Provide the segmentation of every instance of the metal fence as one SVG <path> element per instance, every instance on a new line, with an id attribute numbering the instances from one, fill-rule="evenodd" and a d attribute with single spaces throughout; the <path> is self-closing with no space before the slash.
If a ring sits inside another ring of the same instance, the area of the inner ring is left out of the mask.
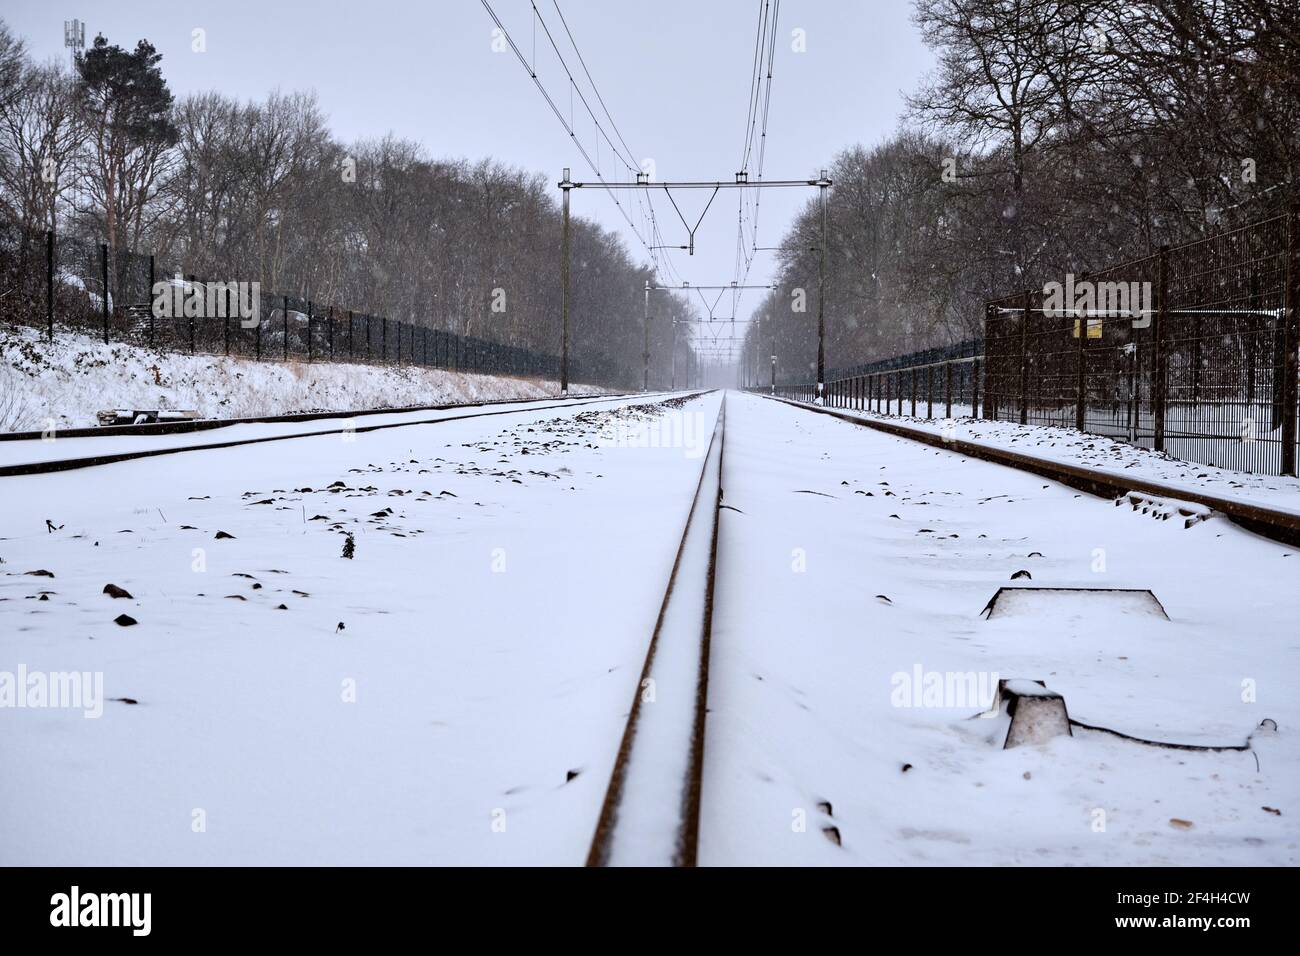
<path id="1" fill-rule="evenodd" d="M 156 262 L 153 256 L 122 252 L 111 256 L 106 245 L 50 232 L 36 233 L 0 221 L 0 322 L 44 328 L 51 340 L 60 328 L 95 335 L 106 343 L 121 342 L 168 351 L 238 356 L 262 361 L 345 362 L 420 366 L 478 373 L 559 378 L 558 356 L 420 324 L 403 322 L 296 297 L 259 291 L 254 301 L 250 289 L 237 290 L 218 280 L 202 279 Z M 570 357 L 570 379 L 598 384 L 599 372 Z M 172 309 L 155 309 L 156 283 L 165 286 Z M 240 303 L 255 307 L 256 323 L 241 313 Z"/>
<path id="2" fill-rule="evenodd" d="M 982 343 L 977 339 L 956 345 L 926 350 L 844 370 L 835 370 L 827 375 L 824 403 L 831 407 L 928 418 L 978 415 L 981 397 Z M 767 392 L 798 401 L 814 402 L 816 395 L 815 383 L 754 388 L 755 392 Z"/>
<path id="3" fill-rule="evenodd" d="M 959 416 L 1068 427 L 1124 440 L 1189 461 L 1256 473 L 1296 475 L 1300 448 L 1300 206 L 1281 215 L 1076 278 L 1061 276 L 1060 289 L 1022 292 L 987 302 L 983 340 L 950 347 L 962 353 L 956 356 L 933 350 L 828 374 L 824 401 L 831 406 L 929 418 Z M 815 400 L 815 384 L 777 385 L 774 393 L 800 401 Z"/>
<path id="4" fill-rule="evenodd" d="M 1300 213 L 1294 211 L 1079 277 L 1074 309 L 1060 310 L 1040 292 L 1027 292 L 988 303 L 986 316 L 987 394 L 985 418 L 1068 426 L 1121 439 L 1186 460 L 1259 474 L 1297 474 L 1297 352 L 1300 342 L 1296 308 L 1300 261 Z"/>

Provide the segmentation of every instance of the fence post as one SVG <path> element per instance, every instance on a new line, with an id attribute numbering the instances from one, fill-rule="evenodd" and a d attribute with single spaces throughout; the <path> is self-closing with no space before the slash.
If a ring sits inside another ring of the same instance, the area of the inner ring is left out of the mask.
<path id="1" fill-rule="evenodd" d="M 1032 302 L 1032 292 L 1026 291 L 1024 296 L 1020 340 L 1019 416 L 1020 425 L 1027 424 L 1028 396 L 1028 332 Z"/>
<path id="2" fill-rule="evenodd" d="M 1300 367 L 1300 359 L 1297 354 L 1300 349 L 1300 203 L 1290 205 L 1287 221 L 1287 238 L 1288 248 L 1286 272 L 1287 282 L 1284 294 L 1284 315 L 1282 381 L 1281 474 L 1289 476 L 1297 476 L 1297 470 L 1298 410 Z"/>
<path id="3" fill-rule="evenodd" d="M 911 417 L 916 417 L 917 411 L 917 373 L 915 368 L 912 368 L 909 373 L 909 387 L 910 411 Z"/>
<path id="4" fill-rule="evenodd" d="M 951 362 L 947 362 L 945 368 L 945 418 L 951 419 L 952 415 L 952 393 L 954 364 Z"/>
<path id="5" fill-rule="evenodd" d="M 1085 431 L 1086 411 L 1086 366 L 1087 340 L 1089 332 L 1089 318 L 1085 315 L 1075 317 L 1075 326 L 1078 336 L 1077 360 L 1076 405 L 1075 425 L 1076 429 L 1081 432 Z"/>
<path id="6" fill-rule="evenodd" d="M 927 419 L 933 419 L 933 364 L 927 365 L 926 374 L 927 402 Z"/>
<path id="7" fill-rule="evenodd" d="M 155 262 L 155 256 L 151 253 L 149 259 L 149 283 L 146 297 L 149 304 L 149 344 L 151 348 L 154 343 L 154 337 L 155 331 L 154 326 L 155 320 L 153 306 L 154 286 L 156 281 Z"/>
<path id="8" fill-rule="evenodd" d="M 52 343 L 54 335 L 54 293 L 53 288 L 55 249 L 55 233 L 51 230 L 47 230 L 46 235 L 47 269 L 47 281 L 46 285 L 47 299 L 47 316 L 48 338 Z"/>
<path id="9" fill-rule="evenodd" d="M 188 326 L 190 347 L 191 354 L 195 354 L 195 321 L 192 315 L 189 318 Z M 192 285 L 196 283 L 196 277 L 191 274 L 189 278 Z"/>
<path id="10" fill-rule="evenodd" d="M 1153 360 L 1154 374 L 1152 403 L 1154 420 L 1153 451 L 1164 452 L 1165 443 L 1167 384 L 1168 287 L 1168 264 L 1169 246 L 1165 245 L 1160 248 L 1158 263 L 1156 315 L 1152 337 L 1154 352 Z"/>
<path id="11" fill-rule="evenodd" d="M 980 396 L 981 362 L 977 357 L 973 362 L 971 374 L 972 409 L 972 418 L 981 418 Z M 988 419 L 987 408 L 987 389 L 985 389 L 986 394 L 982 417 Z"/>
<path id="12" fill-rule="evenodd" d="M 108 248 L 106 243 L 100 243 L 101 259 L 102 287 L 102 303 L 103 339 L 106 346 L 109 342 L 109 296 L 110 298 L 108 271 Z"/>

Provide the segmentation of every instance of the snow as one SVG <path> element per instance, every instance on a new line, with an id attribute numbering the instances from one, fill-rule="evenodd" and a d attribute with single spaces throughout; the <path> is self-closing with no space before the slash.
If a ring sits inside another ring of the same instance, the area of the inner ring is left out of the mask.
<path id="1" fill-rule="evenodd" d="M 1157 619 L 1167 619 L 1162 607 L 1149 590 L 1104 588 L 1062 589 L 1043 587 L 1002 587 L 997 593 L 988 610 L 988 619 L 1015 616 L 1034 618 L 1041 623 L 1055 624 L 1062 620 L 1077 622 L 1089 618 L 1095 619 L 1100 612 L 1110 616 L 1147 617 Z"/>
<path id="2" fill-rule="evenodd" d="M 673 411 L 654 396 L 559 409 L 507 408 L 503 415 L 172 455 L 0 482 L 0 672 L 103 674 L 102 716 L 74 707 L 0 707 L 0 865 L 515 864 L 579 865 L 585 860 L 702 466 L 693 442 L 607 441 L 637 421 L 670 436 Z M 1034 476 L 755 396 L 728 393 L 699 845 L 701 865 L 1294 865 L 1299 861 L 1300 553 L 1223 521 L 1165 522 Z M 1089 731 L 1003 751 L 1006 723 L 983 718 L 999 679 L 1045 682 L 1078 721 L 1150 740 L 1202 745 L 1242 744 L 1267 717 L 1278 723 L 1243 752 L 1175 751 Z M 1170 619 L 1132 613 L 1122 602 L 1085 600 L 1051 615 L 982 616 L 1000 587 L 1151 589 Z M 661 707 L 686 673 L 664 657 L 652 670 Z M 683 411 L 712 417 L 718 395 L 691 398 Z M 648 757 L 640 771 L 669 774 L 668 757 Z M 344 530 L 355 534 L 355 557 L 341 558 Z M 130 591 L 129 600 L 100 593 L 109 582 Z M 127 439 L 91 438 L 104 453 Z"/>
<path id="3" fill-rule="evenodd" d="M 688 800 L 703 643 L 703 625 L 708 612 L 707 573 L 711 562 L 715 529 L 717 493 L 723 441 L 715 435 L 699 478 L 699 495 L 693 503 L 679 520 L 679 526 L 687 528 L 678 565 L 674 571 L 649 671 L 649 686 L 640 687 L 640 707 L 609 843 L 608 864 L 618 866 L 671 866 L 679 850 L 678 835 L 689 825 L 684 812 Z M 719 418 L 720 397 L 714 394 L 705 400 L 710 422 Z"/>
<path id="4" fill-rule="evenodd" d="M 102 671 L 106 701 L 101 719 L 85 719 L 80 710 L 0 709 L 0 864 L 579 864 L 584 861 L 680 536 L 683 508 L 698 484 L 700 461 L 678 448 L 598 447 L 591 440 L 614 412 L 638 402 L 624 399 L 562 411 L 539 411 L 360 434 L 351 442 L 332 436 L 167 456 L 50 475 L 0 479 L 0 671 Z M 356 557 L 344 560 L 335 520 L 356 535 Z M 99 592 L 111 582 L 134 597 L 117 601 Z M 123 611 L 140 622 L 124 629 L 112 622 Z M 195 548 L 206 551 L 206 571 L 194 571 Z M 341 479 L 351 491 L 324 491 Z M 54 579 L 23 574 L 48 568 Z M 46 533 L 46 516 L 63 529 Z"/>
<path id="5" fill-rule="evenodd" d="M 1181 489 L 1300 514 L 1300 479 L 1248 473 L 1185 461 L 1114 438 L 1052 426 L 1032 425 L 959 417 L 950 420 L 891 415 L 837 408 L 836 412 L 869 420 L 884 421 L 939 435 L 947 434 L 954 439 L 1006 450 L 1051 461 L 1092 468 L 1111 476 L 1146 480 Z"/>
<path id="6" fill-rule="evenodd" d="M 140 434 L 64 437 L 55 429 L 48 437 L 0 441 L 0 467 L 74 460 L 110 454 L 124 454 L 176 448 L 203 448 L 226 443 L 332 434 L 349 441 L 359 435 L 400 425 L 439 422 L 457 418 L 480 416 L 486 412 L 489 417 L 534 407 L 581 406 L 597 400 L 594 396 L 516 403 L 508 402 L 488 408 L 472 407 L 370 414 L 362 416 L 331 417 L 307 421 L 234 423 L 213 429 L 167 434 Z"/>
<path id="7" fill-rule="evenodd" d="M 385 366 L 343 363 L 259 362 L 243 358 L 154 351 L 118 342 L 107 345 L 94 336 L 61 330 L 50 343 L 39 329 L 7 326 L 0 330 L 0 431 L 40 430 L 50 427 L 93 427 L 99 410 L 108 408 L 195 409 L 205 418 L 239 418 L 321 411 L 339 411 L 555 396 L 557 383 L 508 376 L 486 375 L 407 366 Z M 570 394 L 599 394 L 602 390 L 591 386 L 571 385 Z M 14 410 L 4 415 L 6 393 L 19 399 Z"/>
<path id="8" fill-rule="evenodd" d="M 1295 808 L 1300 786 L 1300 642 L 1300 554 L 1223 522 L 1158 522 L 1038 477 L 869 430 L 766 398 L 730 395 L 727 402 L 726 504 L 721 523 L 700 843 L 700 863 L 760 865 L 1294 865 L 1300 858 Z M 1240 744 L 1266 717 L 1278 720 L 1277 735 L 1256 737 L 1253 753 L 1172 752 L 1090 732 L 1004 752 L 989 720 L 971 719 L 988 700 L 944 706 L 894 706 L 892 678 L 919 666 L 927 673 L 1041 680 L 1065 698 L 1071 717 L 1149 739 L 1202 744 Z M 1170 622 L 1099 609 L 1077 620 L 979 616 L 992 594 L 1024 568 L 1035 586 L 1150 588 L 1168 611 Z M 1169 824 L 1171 817 L 1194 821 L 1190 831 Z M 842 845 L 822 834 L 835 826 Z"/>

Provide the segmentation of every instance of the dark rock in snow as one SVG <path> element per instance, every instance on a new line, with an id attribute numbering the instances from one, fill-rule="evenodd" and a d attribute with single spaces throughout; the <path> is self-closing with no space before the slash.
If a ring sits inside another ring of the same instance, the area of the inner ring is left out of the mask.
<path id="1" fill-rule="evenodd" d="M 1011 576 L 1011 580 L 1024 579 L 1032 580 L 1032 575 L 1026 570 L 1020 569 Z"/>
<path id="2" fill-rule="evenodd" d="M 113 621 L 120 626 L 127 627 L 136 625 L 139 621 L 125 614 L 121 614 Z"/>
<path id="3" fill-rule="evenodd" d="M 105 585 L 102 593 L 106 594 L 115 599 L 133 599 L 132 595 L 124 589 L 110 583 Z"/>
<path id="4" fill-rule="evenodd" d="M 840 831 L 834 826 L 828 826 L 821 829 L 826 838 L 832 842 L 837 846 L 842 846 Z"/>
<path id="5" fill-rule="evenodd" d="M 225 539 L 229 539 L 234 540 L 235 536 L 220 530 L 214 535 L 214 539 L 218 540 Z"/>

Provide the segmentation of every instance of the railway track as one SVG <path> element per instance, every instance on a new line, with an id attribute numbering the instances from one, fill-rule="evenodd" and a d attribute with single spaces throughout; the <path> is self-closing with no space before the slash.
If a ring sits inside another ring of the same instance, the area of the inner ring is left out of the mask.
<path id="1" fill-rule="evenodd" d="M 665 591 L 587 858 L 587 866 L 696 866 L 704 758 L 704 739 L 718 534 L 722 496 L 725 408 L 724 395 Z"/>
<path id="2" fill-rule="evenodd" d="M 1228 498 L 1195 491 L 1141 478 L 1113 475 L 1097 470 L 1012 451 L 994 446 L 943 436 L 897 423 L 863 418 L 848 412 L 767 395 L 762 397 L 811 412 L 830 416 L 856 425 L 974 458 L 1032 473 L 1097 496 L 1115 499 L 1132 492 L 1189 502 L 1211 508 L 1249 531 L 1289 545 L 1300 546 L 1300 515 Z"/>
<path id="3" fill-rule="evenodd" d="M 526 406 L 433 418 L 263 436 L 200 444 L 171 446 L 73 458 L 38 461 L 0 466 L 0 478 L 53 473 L 178 453 L 220 449 L 295 439 L 344 434 L 355 434 L 421 425 L 427 425 L 538 410 L 562 409 L 618 400 L 627 396 L 612 395 L 576 399 L 490 402 L 470 405 L 430 406 L 429 410 L 482 408 L 505 404 Z M 82 430 L 96 437 L 109 433 L 120 435 L 155 435 L 176 432 L 204 430 L 236 424 L 262 424 L 286 421 L 306 421 L 337 418 L 350 420 L 361 415 L 396 414 L 427 409 L 379 410 L 349 414 L 330 413 L 317 416 L 287 416 L 279 418 L 233 420 L 226 422 L 163 423 L 158 425 L 124 426 Z M 64 437 L 85 437 L 62 431 Z M 647 399 L 661 393 L 647 393 Z"/>
<path id="4" fill-rule="evenodd" d="M 361 418 L 379 415 L 451 410 L 461 408 L 482 407 L 533 402 L 556 401 L 550 398 L 533 399 L 503 399 L 464 403 L 449 403 L 366 409 L 351 411 L 328 411 L 218 419 L 177 420 L 148 423 L 58 429 L 58 436 L 68 438 L 88 438 L 177 434 L 221 429 L 241 424 L 267 424 Z M 40 440 L 44 433 L 40 431 L 0 432 L 0 442 Z M 572 395 L 571 400 L 594 398 L 615 399 L 640 394 L 628 392 L 599 395 Z"/>

